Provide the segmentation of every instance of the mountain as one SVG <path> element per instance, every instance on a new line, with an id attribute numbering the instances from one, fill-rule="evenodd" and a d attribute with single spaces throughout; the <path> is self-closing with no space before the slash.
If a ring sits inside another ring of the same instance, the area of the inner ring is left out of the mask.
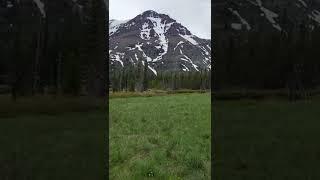
<path id="1" fill-rule="evenodd" d="M 128 65 L 132 65 L 136 66 L 140 63 L 148 62 L 148 69 L 156 75 L 160 71 L 199 71 L 203 69 L 207 70 L 211 70 L 211 40 L 202 39 L 192 34 L 188 29 L 166 14 L 161 14 L 151 10 L 150 10 L 138 15 L 134 18 L 127 21 L 109 20 L 109 55 L 111 68 L 120 68 Z"/>
<path id="2" fill-rule="evenodd" d="M 228 0 L 216 0 L 213 4 L 213 9 L 214 29 L 217 30 L 230 31 L 263 32 L 281 32 L 286 34 L 298 28 L 302 24 L 306 26 L 306 28 L 312 31 L 319 27 L 320 23 L 320 0 L 238 0 L 234 1 Z"/>

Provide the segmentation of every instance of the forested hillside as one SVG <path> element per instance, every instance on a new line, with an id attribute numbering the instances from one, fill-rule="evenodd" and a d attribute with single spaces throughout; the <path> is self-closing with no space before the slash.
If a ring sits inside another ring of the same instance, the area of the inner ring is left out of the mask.
<path id="1" fill-rule="evenodd" d="M 295 88 L 314 88 L 320 84 L 319 74 L 320 70 L 319 52 L 318 48 L 320 44 L 320 5 L 318 1 L 310 0 L 283 0 L 279 1 L 265 0 L 252 0 L 222 1 L 218 0 L 213 3 L 213 15 L 214 53 L 215 64 L 214 77 L 214 88 L 219 89 L 234 89 L 238 88 L 253 89 L 279 89 L 288 87 Z"/>
<path id="2" fill-rule="evenodd" d="M 57 1 L 41 0 L 1 0 L 0 3 L 0 75 L 0 92 L 5 93 L 11 93 L 14 98 L 18 96 L 26 96 L 38 94 L 72 94 L 77 95 L 81 94 L 101 96 L 105 94 L 107 78 L 107 63 L 105 60 L 106 44 L 105 35 L 106 30 L 107 8 L 103 0 L 63 0 Z"/>

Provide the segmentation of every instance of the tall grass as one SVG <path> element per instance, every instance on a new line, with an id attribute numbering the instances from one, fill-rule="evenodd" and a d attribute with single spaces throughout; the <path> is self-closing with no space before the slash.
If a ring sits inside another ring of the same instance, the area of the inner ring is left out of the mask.
<path id="1" fill-rule="evenodd" d="M 106 99 L 101 99 L 89 97 L 80 97 L 58 96 L 42 96 L 22 97 L 17 99 L 17 101 L 13 101 L 9 95 L 0 95 L 0 117 L 6 117 L 19 116 L 29 114 L 58 114 L 70 112 L 83 112 L 95 110 L 101 110 L 106 107 Z"/>
<path id="2" fill-rule="evenodd" d="M 213 167 L 213 173 L 214 179 L 315 179 L 319 179 L 320 175 L 318 168 L 319 154 L 320 145 L 317 138 L 320 137 L 319 124 L 319 114 L 320 100 L 318 96 L 307 101 L 298 101 L 293 103 L 280 99 L 270 99 L 258 101 L 245 99 L 228 101 L 213 101 L 214 112 L 213 116 L 215 144 Z"/>
<path id="3" fill-rule="evenodd" d="M 110 149 L 109 163 L 110 167 L 110 179 L 146 179 L 150 178 L 157 179 L 210 179 L 211 143 L 211 113 L 210 94 L 194 94 L 176 94 L 168 96 L 143 97 L 131 98 L 116 98 L 110 100 L 110 113 L 109 117 L 110 123 L 110 131 L 109 135 Z"/>
<path id="4" fill-rule="evenodd" d="M 99 99 L 86 97 L 67 97 L 39 96 L 19 98 L 14 103 L 10 97 L 2 95 L 0 98 L 0 120 L 1 124 L 0 129 L 1 134 L 0 139 L 1 146 L 0 157 L 0 180 L 13 179 L 31 180 L 70 179 L 84 180 L 91 179 L 103 179 L 105 174 L 105 152 L 107 147 L 105 142 L 107 122 L 106 105 L 103 99 Z"/>
<path id="5" fill-rule="evenodd" d="M 172 90 L 162 90 L 150 89 L 150 90 L 142 92 L 132 92 L 126 91 L 114 92 L 110 91 L 109 94 L 109 98 L 119 98 L 138 97 L 149 97 L 158 96 L 171 95 L 180 94 L 199 93 L 207 93 L 211 91 L 209 90 L 192 90 L 188 89 Z"/>

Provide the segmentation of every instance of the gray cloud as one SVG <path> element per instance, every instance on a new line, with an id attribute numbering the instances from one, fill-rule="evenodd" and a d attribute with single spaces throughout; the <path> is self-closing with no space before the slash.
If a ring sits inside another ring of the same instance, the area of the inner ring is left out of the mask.
<path id="1" fill-rule="evenodd" d="M 116 19 L 120 20 L 131 19 L 138 15 L 147 10 L 153 10 L 164 14 L 168 14 L 169 16 L 188 28 L 193 34 L 198 36 L 202 38 L 211 39 L 211 0 L 109 0 L 109 19 Z"/>

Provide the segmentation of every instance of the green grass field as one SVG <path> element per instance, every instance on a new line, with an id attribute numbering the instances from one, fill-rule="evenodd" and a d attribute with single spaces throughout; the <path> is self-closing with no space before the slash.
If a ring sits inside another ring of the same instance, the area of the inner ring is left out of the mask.
<path id="1" fill-rule="evenodd" d="M 139 180 L 152 178 L 157 179 L 211 179 L 211 97 L 209 93 L 203 94 L 187 94 L 147 97 L 118 98 L 110 99 L 109 106 L 110 127 L 109 138 L 110 142 L 109 163 L 110 179 L 130 179 Z"/>
<path id="2" fill-rule="evenodd" d="M 106 112 L 104 108 L 103 101 L 99 102 L 87 99 L 77 98 L 64 98 L 38 97 L 18 99 L 18 102 L 14 103 L 6 96 L 1 96 L 0 103 L 1 108 L 0 113 L 0 130 L 1 134 L 0 139 L 1 146 L 0 155 L 0 179 L 42 180 L 73 179 L 81 180 L 96 179 L 104 179 L 106 158 L 105 152 L 106 122 Z"/>
<path id="3" fill-rule="evenodd" d="M 214 109 L 213 113 L 214 123 L 214 131 L 213 135 L 214 139 L 214 146 L 213 179 L 218 180 L 233 179 L 242 180 L 251 180 L 264 179 L 281 180 L 288 179 L 292 180 L 311 179 L 320 179 L 320 173 L 318 169 L 320 157 L 320 145 L 319 141 L 320 133 L 319 129 L 320 125 L 320 99 L 315 96 L 312 100 L 293 102 L 289 102 L 285 100 L 268 100 L 256 101 L 252 100 L 222 101 L 213 102 Z"/>

